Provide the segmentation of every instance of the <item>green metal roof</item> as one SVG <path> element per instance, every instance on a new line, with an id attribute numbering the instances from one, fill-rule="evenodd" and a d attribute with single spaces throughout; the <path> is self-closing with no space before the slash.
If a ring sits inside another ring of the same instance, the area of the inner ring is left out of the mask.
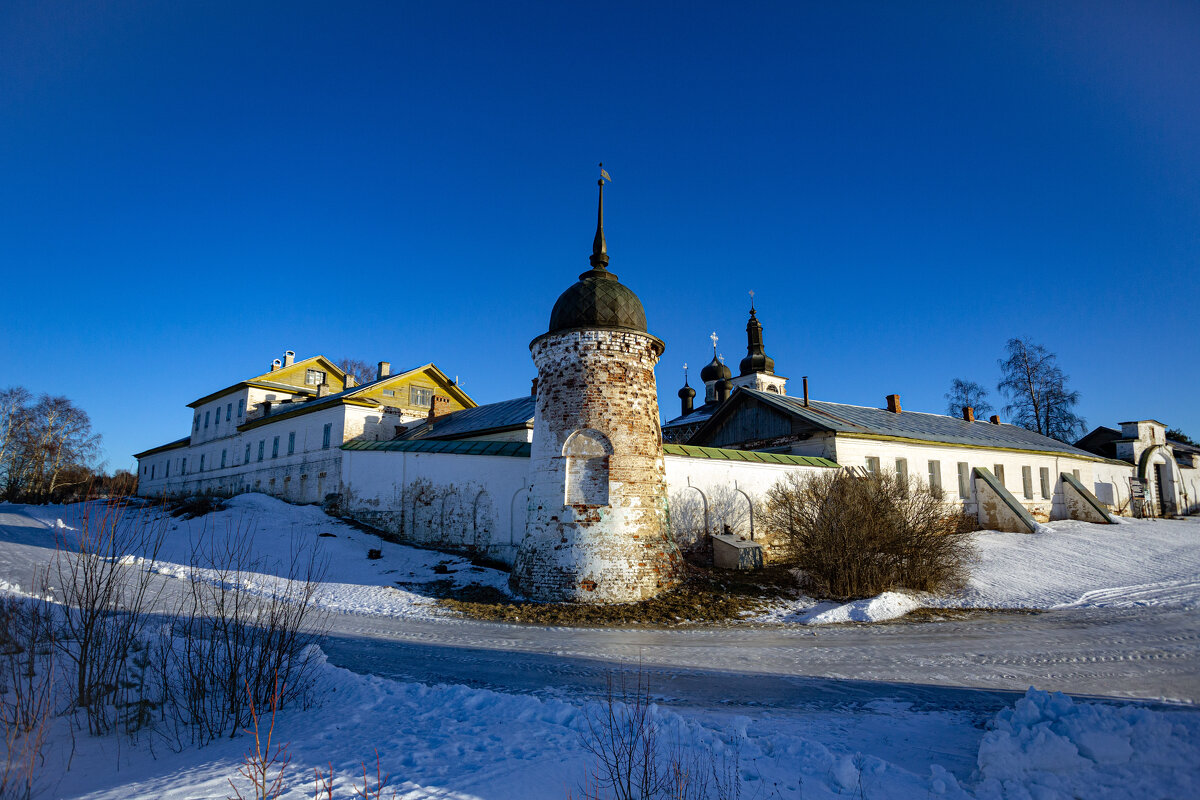
<path id="1" fill-rule="evenodd" d="M 821 457 L 803 456 L 757 451 L 705 447 L 675 444 L 663 444 L 663 450 L 666 455 L 675 455 L 698 458 L 781 464 L 835 468 L 840 467 L 837 463 Z"/>
<path id="2" fill-rule="evenodd" d="M 392 451 L 426 453 L 446 453 L 464 455 L 478 455 L 520 457 L 530 457 L 531 445 L 526 442 L 482 441 L 393 440 L 386 441 L 352 441 L 342 445 L 342 450 L 373 451 Z"/>
<path id="3" fill-rule="evenodd" d="M 388 451 L 519 457 L 530 457 L 532 444 L 525 442 L 486 441 L 396 440 L 382 441 L 351 441 L 342 446 L 342 450 L 369 451 Z M 672 444 L 663 444 L 664 454 L 696 458 L 834 468 L 840 466 L 834 462 L 820 457 L 800 456 L 785 454 Z"/>

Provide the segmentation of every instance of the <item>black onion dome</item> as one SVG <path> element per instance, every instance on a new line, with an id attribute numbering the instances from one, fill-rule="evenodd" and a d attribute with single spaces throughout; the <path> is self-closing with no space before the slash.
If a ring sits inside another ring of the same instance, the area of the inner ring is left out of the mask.
<path id="1" fill-rule="evenodd" d="M 751 307 L 750 316 L 747 326 L 747 356 L 740 361 L 740 372 L 742 376 L 758 373 L 774 374 L 774 360 L 765 354 L 763 343 L 763 328 L 756 316 L 755 308 Z"/>
<path id="2" fill-rule="evenodd" d="M 552 310 L 549 327 L 550 332 L 573 328 L 619 328 L 646 333 L 647 327 L 644 309 L 640 301 L 632 291 L 618 281 L 616 275 L 600 267 L 581 274 L 579 280 L 560 295 Z"/>
<path id="3" fill-rule="evenodd" d="M 731 378 L 732 374 L 729 368 L 719 360 L 715 353 L 712 361 L 701 370 L 701 379 L 704 383 Z"/>
<path id="4" fill-rule="evenodd" d="M 687 399 L 694 398 L 697 392 L 691 387 L 685 383 L 685 386 L 678 391 L 678 396 L 682 399 Z"/>

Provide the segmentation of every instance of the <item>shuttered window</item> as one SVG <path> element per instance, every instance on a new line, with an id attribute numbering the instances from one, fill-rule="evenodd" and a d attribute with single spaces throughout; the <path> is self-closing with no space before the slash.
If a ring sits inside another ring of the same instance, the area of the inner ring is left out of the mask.
<path id="1" fill-rule="evenodd" d="M 1033 498 L 1032 471 L 1030 466 L 1022 466 L 1022 486 L 1024 498 L 1031 501 Z"/>
<path id="2" fill-rule="evenodd" d="M 957 466 L 958 474 L 958 489 L 960 498 L 964 500 L 969 500 L 970 496 L 970 469 L 967 462 L 958 462 Z"/>
<path id="3" fill-rule="evenodd" d="M 1001 464 L 994 464 L 994 474 L 999 483 L 1003 486 L 1005 483 L 1004 466 Z"/>
<path id="4" fill-rule="evenodd" d="M 1049 468 L 1043 467 L 1039 470 L 1041 489 L 1041 495 L 1043 499 L 1049 499 L 1051 496 Z"/>
<path id="5" fill-rule="evenodd" d="M 878 457 L 868 457 L 865 459 L 866 463 L 866 469 L 869 474 L 877 476 L 880 471 L 880 461 Z"/>
<path id="6" fill-rule="evenodd" d="M 330 449 L 331 437 L 332 423 L 325 423 L 323 430 L 323 440 L 322 449 Z"/>
<path id="7" fill-rule="evenodd" d="M 896 476 L 898 481 L 902 487 L 907 487 L 908 471 L 908 463 L 906 458 L 896 458 L 895 465 Z"/>
<path id="8" fill-rule="evenodd" d="M 287 453 L 289 456 L 294 454 L 295 448 L 295 442 L 296 436 L 295 432 L 290 432 L 288 440 L 288 448 Z"/>

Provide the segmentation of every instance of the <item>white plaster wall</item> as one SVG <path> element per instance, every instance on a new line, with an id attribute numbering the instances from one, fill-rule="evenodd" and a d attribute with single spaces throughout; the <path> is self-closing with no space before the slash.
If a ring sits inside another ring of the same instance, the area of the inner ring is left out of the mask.
<path id="1" fill-rule="evenodd" d="M 759 521 L 767 491 L 789 473 L 797 472 L 807 474 L 823 472 L 829 468 L 746 462 L 667 455 L 665 461 L 669 499 L 685 499 L 690 491 L 694 491 L 710 509 L 709 532 L 720 533 L 722 523 L 714 505 L 742 498 L 746 504 L 745 514 L 734 514 L 735 520 L 731 526 L 733 533 L 753 538 L 759 533 Z"/>
<path id="2" fill-rule="evenodd" d="M 511 565 L 520 541 L 524 537 L 530 462 L 529 458 L 392 451 L 370 451 L 342 450 L 342 511 L 349 516 L 389 532 L 406 541 L 433 546 L 462 548 L 481 552 Z"/>
<path id="3" fill-rule="evenodd" d="M 958 483 L 958 462 L 966 462 L 970 468 L 984 467 L 995 473 L 995 465 L 1004 466 L 1004 486 L 1040 521 L 1066 518 L 1068 514 L 1062 495 L 1060 473 L 1079 471 L 1079 480 L 1086 486 L 1094 486 L 1098 481 L 1116 481 L 1125 476 L 1127 493 L 1127 477 L 1133 474 L 1133 467 L 1066 456 L 1056 456 L 989 449 L 837 437 L 833 458 L 843 467 L 866 467 L 868 457 L 879 457 L 881 470 L 894 471 L 896 458 L 907 458 L 909 478 L 928 483 L 928 461 L 941 461 L 942 488 L 948 499 L 962 501 L 966 513 L 977 513 L 976 499 L 972 489 L 967 497 L 960 497 Z M 1021 472 L 1023 466 L 1031 467 L 1033 498 L 1025 498 Z M 1051 498 L 1042 496 L 1039 470 L 1044 467 L 1049 470 Z"/>

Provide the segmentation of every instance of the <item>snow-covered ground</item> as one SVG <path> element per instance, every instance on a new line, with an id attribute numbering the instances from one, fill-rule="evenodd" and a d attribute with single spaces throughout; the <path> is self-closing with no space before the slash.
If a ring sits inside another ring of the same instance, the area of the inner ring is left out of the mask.
<path id="1" fill-rule="evenodd" d="M 1025 609 L 1169 607 L 1190 610 L 1200 606 L 1200 516 L 1179 520 L 1136 520 L 1120 518 L 1118 525 L 1099 525 L 1067 520 L 1040 525 L 1036 535 L 981 530 L 973 536 L 979 558 L 963 591 L 949 596 L 909 595 L 894 592 L 847 604 L 819 603 L 805 596 L 773 608 L 755 619 L 765 622 L 812 624 L 883 621 L 899 617 L 919 607 L 948 608 Z"/>
<path id="2" fill-rule="evenodd" d="M 332 633 L 323 645 L 330 658 L 319 670 L 318 707 L 281 713 L 276 739 L 290 742 L 289 798 L 312 797 L 312 770 L 332 762 L 342 797 L 350 794 L 349 777 L 378 754 L 400 797 L 550 798 L 576 794 L 589 759 L 580 740 L 605 675 L 640 662 L 651 683 L 665 742 L 728 761 L 736 751 L 747 797 L 981 798 L 1200 797 L 1200 713 L 1186 706 L 1200 701 L 1200 634 L 1194 618 L 1200 591 L 1200 520 L 1124 522 L 1112 527 L 1057 521 L 1035 536 L 981 531 L 975 538 L 981 557 L 964 592 L 949 598 L 890 593 L 853 604 L 819 604 L 803 599 L 732 627 L 680 630 L 573 630 L 478 623 L 438 612 L 432 601 L 431 582 L 477 583 L 503 591 L 506 575 L 445 554 L 384 543 L 311 507 L 294 507 L 257 494 L 234 499 L 226 510 L 188 521 L 146 511 L 170 530 L 156 570 L 169 585 L 185 577 L 194 544 L 221 537 L 249 537 L 266 566 L 245 580 L 252 590 L 269 591 L 297 545 L 315 543 L 329 567 L 316 601 L 332 613 Z M 160 742 L 68 737 L 60 724 L 43 772 L 43 796 L 113 798 L 225 797 L 247 744 L 245 737 L 175 753 Z M 33 573 L 51 557 L 55 537 L 71 537 L 78 508 L 0 506 L 0 591 L 34 593 Z M 883 625 L 820 625 L 896 618 L 918 606 L 1044 610 L 912 624 L 900 619 Z M 1076 694 L 1174 699 L 1174 706 L 1088 701 L 1025 688 L 1032 685 Z M 366 559 L 369 548 L 382 548 L 382 559 Z"/>

